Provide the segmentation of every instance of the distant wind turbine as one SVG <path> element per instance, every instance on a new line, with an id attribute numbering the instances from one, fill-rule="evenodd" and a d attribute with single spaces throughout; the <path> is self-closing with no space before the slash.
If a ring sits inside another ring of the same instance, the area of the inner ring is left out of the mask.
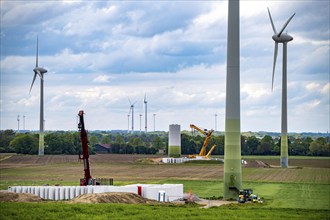
<path id="1" fill-rule="evenodd" d="M 143 102 L 144 100 L 145 110 L 145 132 L 147 132 L 147 106 L 146 93 L 145 94 L 144 98 Z"/>
<path id="2" fill-rule="evenodd" d="M 139 119 L 140 125 L 140 134 L 141 132 L 141 120 L 142 114 L 140 112 L 139 117 L 140 121 Z"/>
<path id="3" fill-rule="evenodd" d="M 282 168 L 288 168 L 288 148 L 287 125 L 287 43 L 293 40 L 293 37 L 283 32 L 293 17 L 294 17 L 295 13 L 290 17 L 279 32 L 276 31 L 271 15 L 269 8 L 267 8 L 269 16 L 274 33 L 272 38 L 275 42 L 274 61 L 273 65 L 272 82 L 272 89 L 273 91 L 274 77 L 275 69 L 278 50 L 278 43 L 283 43 L 283 51 L 282 84 L 282 106 L 281 129 L 281 154 L 280 163 Z"/>
<path id="4" fill-rule="evenodd" d="M 20 131 L 19 127 L 20 119 L 20 115 L 17 115 L 18 128 L 17 132 L 18 130 L 18 134 Z"/>
<path id="5" fill-rule="evenodd" d="M 129 122 L 130 118 L 129 120 L 130 116 L 130 110 L 131 110 L 130 108 L 128 115 L 127 114 L 128 118 L 128 126 L 127 133 L 129 133 Z"/>
<path id="6" fill-rule="evenodd" d="M 129 98 L 128 98 L 130 105 L 130 113 L 132 113 L 132 133 L 134 133 L 134 105 L 137 103 L 135 102 L 132 104 Z"/>
<path id="7" fill-rule="evenodd" d="M 37 40 L 36 59 L 36 65 L 34 69 L 33 68 L 34 74 L 34 75 L 32 83 L 30 89 L 30 93 L 31 91 L 37 75 L 40 77 L 40 117 L 39 128 L 40 126 L 39 133 L 39 150 L 38 155 L 42 156 L 43 154 L 44 156 L 44 74 L 48 71 L 42 67 L 38 67 L 38 38 L 37 36 Z"/>

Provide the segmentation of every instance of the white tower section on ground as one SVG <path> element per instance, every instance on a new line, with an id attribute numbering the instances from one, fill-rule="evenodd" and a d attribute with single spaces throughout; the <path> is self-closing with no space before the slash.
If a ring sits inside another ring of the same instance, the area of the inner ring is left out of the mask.
<path id="1" fill-rule="evenodd" d="M 181 155 L 181 130 L 180 125 L 174 124 L 170 125 L 169 126 L 169 138 L 168 155 L 170 157 L 180 157 Z"/>

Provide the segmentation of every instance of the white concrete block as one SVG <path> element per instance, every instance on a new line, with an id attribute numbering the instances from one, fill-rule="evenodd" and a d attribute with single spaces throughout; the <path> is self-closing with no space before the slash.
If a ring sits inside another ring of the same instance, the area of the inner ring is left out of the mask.
<path id="1" fill-rule="evenodd" d="M 55 199 L 55 187 L 48 187 L 48 192 L 49 190 L 48 194 L 48 198 L 46 199 L 53 200 Z"/>

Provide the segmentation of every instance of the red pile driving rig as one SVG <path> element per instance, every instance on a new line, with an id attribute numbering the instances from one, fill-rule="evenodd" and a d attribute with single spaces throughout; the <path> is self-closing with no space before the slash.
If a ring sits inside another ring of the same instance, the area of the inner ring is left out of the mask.
<path id="1" fill-rule="evenodd" d="M 85 130 L 84 119 L 83 114 L 84 116 L 84 111 L 82 110 L 80 110 L 78 115 L 79 117 L 78 130 L 79 128 L 80 134 L 80 138 L 82 146 L 82 155 L 83 156 L 79 155 L 79 159 L 83 160 L 84 166 L 84 178 L 81 178 L 80 181 L 80 186 L 95 185 L 96 185 L 96 179 L 92 178 L 89 163 L 89 159 L 88 142 L 87 131 Z"/>

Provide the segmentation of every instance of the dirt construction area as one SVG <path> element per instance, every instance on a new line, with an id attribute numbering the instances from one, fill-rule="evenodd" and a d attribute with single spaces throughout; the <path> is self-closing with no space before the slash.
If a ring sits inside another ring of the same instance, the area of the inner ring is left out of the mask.
<path id="1" fill-rule="evenodd" d="M 107 203 L 133 204 L 169 204 L 167 203 L 161 203 L 154 200 L 147 199 L 133 193 L 111 192 L 113 193 L 107 193 L 87 194 L 81 195 L 70 200 L 64 202 L 71 203 L 86 203 L 90 204 Z M 3 189 L 0 193 L 0 202 L 43 202 L 47 201 L 35 195 L 26 193 L 20 193 L 8 192 Z M 214 200 L 199 199 L 194 201 L 195 203 L 199 204 L 203 208 L 207 208 L 215 206 L 219 206 L 232 203 L 237 203 L 232 201 Z M 176 201 L 171 204 L 183 204 L 185 201 Z"/>

